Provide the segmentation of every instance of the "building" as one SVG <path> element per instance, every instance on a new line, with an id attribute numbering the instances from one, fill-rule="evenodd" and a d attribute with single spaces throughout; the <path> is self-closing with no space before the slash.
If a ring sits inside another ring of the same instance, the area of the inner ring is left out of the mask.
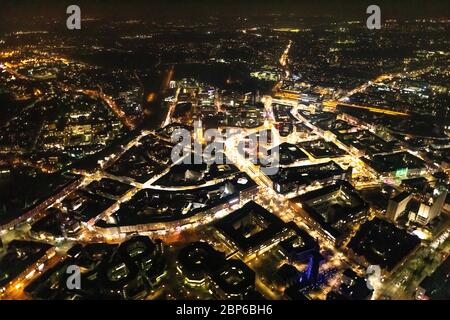
<path id="1" fill-rule="evenodd" d="M 432 195 L 430 195 L 428 201 L 421 203 L 417 213 L 412 212 L 409 216 L 409 219 L 419 223 L 425 225 L 429 223 L 440 214 L 446 201 L 446 198 L 448 193 L 448 189 L 435 189 Z"/>
<path id="2" fill-rule="evenodd" d="M 446 300 L 450 299 L 450 256 L 429 276 L 428 276 L 421 282 L 417 291 L 416 299 L 425 300 Z"/>
<path id="3" fill-rule="evenodd" d="M 296 284 L 296 285 L 289 286 L 286 290 L 285 288 L 283 295 L 285 300 L 304 300 L 302 301 L 312 300 L 306 295 L 305 291 L 306 291 L 304 287 L 300 284 Z"/>
<path id="4" fill-rule="evenodd" d="M 71 248 L 67 253 L 67 258 L 45 272 L 26 287 L 25 291 L 35 299 L 97 299 L 101 298 L 114 299 L 142 299 L 158 288 L 167 271 L 166 261 L 163 243 L 159 240 L 154 240 L 144 236 L 135 236 L 120 244 L 92 243 L 82 246 L 78 245 Z M 67 279 L 70 275 L 66 271 L 69 265 L 75 265 L 79 267 L 81 274 L 81 288 L 70 288 L 66 287 Z"/>
<path id="5" fill-rule="evenodd" d="M 327 185 L 335 182 L 338 180 L 346 180 L 351 177 L 352 169 L 346 170 L 343 169 L 333 161 L 328 161 L 328 162 L 310 165 L 281 168 L 278 170 L 277 174 L 269 176 L 273 183 L 273 187 L 276 192 L 284 194 L 291 192 L 298 192 L 305 187 L 314 183 L 318 183 L 323 185 Z"/>
<path id="6" fill-rule="evenodd" d="M 368 155 L 372 155 L 380 153 L 392 152 L 392 149 L 388 143 L 370 131 L 368 130 L 361 130 L 361 131 L 341 133 L 337 134 L 338 139 L 346 146 L 348 147 L 351 152 L 360 156 Z"/>
<path id="7" fill-rule="evenodd" d="M 407 192 L 401 192 L 401 193 L 397 195 L 391 199 L 389 199 L 386 214 L 389 219 L 393 221 L 396 221 L 399 216 L 405 211 L 407 206 L 409 202 L 412 198 L 412 194 L 411 194 Z"/>
<path id="8" fill-rule="evenodd" d="M 249 258 L 262 253 L 276 245 L 281 241 L 290 236 L 290 227 L 280 219 L 253 201 L 250 201 L 241 208 L 235 211 L 216 223 L 215 225 L 219 232 L 219 237 L 231 248 L 238 249 L 238 256 L 245 260 Z"/>
<path id="9" fill-rule="evenodd" d="M 344 180 L 340 180 L 334 184 L 301 195 L 293 199 L 293 203 L 297 204 L 301 204 L 301 208 L 292 207 L 296 210 L 305 210 L 311 219 L 312 223 L 317 225 L 328 239 L 339 244 L 344 240 L 346 236 L 350 231 L 352 226 L 363 221 L 366 217 L 366 213 L 369 206 L 359 195 L 351 184 Z"/>
<path id="10" fill-rule="evenodd" d="M 226 260 L 223 266 L 211 275 L 213 295 L 219 299 L 236 299 L 243 300 L 247 294 L 254 290 L 256 277 L 255 272 L 251 269 L 243 262 L 237 259 Z"/>
<path id="11" fill-rule="evenodd" d="M 360 226 L 354 237 L 350 241 L 348 245 L 350 256 L 361 265 L 378 265 L 386 271 L 391 272 L 410 254 L 418 247 L 421 241 L 418 237 L 409 233 L 405 230 L 397 227 L 393 224 L 385 220 L 378 218 L 374 218 Z"/>
<path id="12" fill-rule="evenodd" d="M 279 164 L 283 166 L 285 165 L 289 165 L 296 162 L 306 160 L 308 160 L 308 156 L 297 146 L 286 142 L 284 142 L 279 145 L 275 147 L 270 150 L 269 155 L 274 155 L 278 150 L 279 158 Z"/>
<path id="13" fill-rule="evenodd" d="M 320 253 L 320 248 L 318 242 L 306 232 L 298 227 L 294 222 L 289 222 L 288 224 L 296 234 L 290 237 L 285 240 L 281 241 L 279 246 L 281 250 L 280 251 L 288 260 L 288 262 L 293 264 L 300 263 L 306 263 L 307 267 L 305 271 L 301 273 L 296 284 L 299 284 L 305 286 L 316 283 L 319 273 L 319 268 L 324 259 Z"/>
<path id="14" fill-rule="evenodd" d="M 200 287 L 207 288 L 209 283 L 209 278 L 210 274 L 218 270 L 225 262 L 225 255 L 221 252 L 217 251 L 210 245 L 206 242 L 198 241 L 189 244 L 179 251 L 177 262 L 177 270 L 184 275 L 184 283 L 189 286 L 194 287 Z"/>
<path id="15" fill-rule="evenodd" d="M 7 246 L 5 254 L 0 257 L 0 294 L 4 292 L 9 288 L 13 288 L 17 285 L 21 285 L 22 281 L 31 277 L 34 273 L 43 268 L 46 262 L 55 255 L 55 247 L 49 244 L 39 242 L 20 240 L 12 240 Z"/>
<path id="16" fill-rule="evenodd" d="M 403 179 L 413 177 L 423 176 L 426 169 L 426 163 L 421 159 L 406 151 L 383 154 L 378 154 L 371 157 L 365 157 L 361 158 L 373 171 L 381 179 Z"/>

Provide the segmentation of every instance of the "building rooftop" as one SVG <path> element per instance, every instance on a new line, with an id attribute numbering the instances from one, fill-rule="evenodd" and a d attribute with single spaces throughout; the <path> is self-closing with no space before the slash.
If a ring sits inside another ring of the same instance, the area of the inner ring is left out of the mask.
<path id="1" fill-rule="evenodd" d="M 356 254 L 365 258 L 370 264 L 374 264 L 386 269 L 391 270 L 420 244 L 420 239 L 416 236 L 409 234 L 404 230 L 398 228 L 391 223 L 375 217 L 373 220 L 369 221 L 362 225 L 356 234 L 347 245 Z"/>
<path id="2" fill-rule="evenodd" d="M 101 180 L 92 182 L 84 188 L 91 193 L 110 198 L 114 198 L 122 196 L 133 187 L 123 182 L 107 178 L 102 178 Z"/>
<path id="3" fill-rule="evenodd" d="M 19 240 L 12 240 L 7 246 L 6 253 L 0 258 L 0 288 L 6 286 L 11 281 L 22 273 L 44 256 L 51 247 L 52 249 L 52 245 L 44 243 L 31 241 Z"/>
<path id="4" fill-rule="evenodd" d="M 403 192 L 402 192 L 398 194 L 391 199 L 392 200 L 397 203 L 400 203 L 401 202 L 410 196 L 410 193 L 409 193 L 405 191 Z"/>
<path id="5" fill-rule="evenodd" d="M 328 232 L 336 238 L 356 221 L 360 220 L 364 215 L 368 207 L 368 205 L 359 195 L 352 185 L 346 181 L 340 180 L 335 184 L 303 194 L 293 199 L 293 201 L 302 203 L 302 207 Z"/>
<path id="6" fill-rule="evenodd" d="M 279 156 L 279 164 L 284 165 L 288 165 L 293 163 L 297 161 L 306 160 L 308 159 L 308 157 L 298 146 L 285 142 L 283 143 L 282 143 L 278 146 L 271 149 L 269 154 L 273 154 L 276 149 L 277 148 L 278 148 Z"/>
<path id="7" fill-rule="evenodd" d="M 333 161 L 329 161 L 324 163 L 308 165 L 288 167 L 285 168 L 281 167 L 276 174 L 268 176 L 276 184 L 280 186 L 280 191 L 276 185 L 275 188 L 277 192 L 282 192 L 282 189 L 285 189 L 290 192 L 292 188 L 289 188 L 289 184 L 294 184 L 297 186 L 309 185 L 317 181 L 321 181 L 327 179 L 331 179 L 334 177 L 338 177 L 342 178 L 342 175 L 346 173 L 346 171 Z M 287 188 L 282 188 L 284 186 Z"/>
<path id="8" fill-rule="evenodd" d="M 51 234 L 56 237 L 64 236 L 61 227 L 62 220 L 60 215 L 62 214 L 59 209 L 53 208 L 49 208 L 46 216 L 32 224 L 30 231 L 38 233 L 42 232 L 46 233 Z"/>
<path id="9" fill-rule="evenodd" d="M 369 289 L 366 279 L 357 275 L 352 269 L 346 269 L 343 273 L 341 284 L 339 288 L 339 293 L 346 297 L 347 299 L 356 300 L 367 300 L 372 296 L 373 290 Z"/>
<path id="10" fill-rule="evenodd" d="M 243 251 L 245 251 L 258 246 L 273 238 L 284 230 L 285 226 L 283 221 L 253 201 L 250 201 L 241 208 L 230 214 L 215 224 L 216 228 L 217 228 L 235 243 L 237 247 Z"/>
<path id="11" fill-rule="evenodd" d="M 298 144 L 298 146 L 310 154 L 316 159 L 325 158 L 329 158 L 338 157 L 342 156 L 346 154 L 346 152 L 338 147 L 338 146 L 331 142 L 326 141 L 323 139 L 317 139 L 319 140 L 308 141 Z"/>
<path id="12" fill-rule="evenodd" d="M 225 263 L 225 255 L 222 253 L 217 251 L 210 245 L 206 242 L 198 241 L 189 244 L 180 250 L 178 257 L 178 262 L 181 268 L 186 275 L 190 278 L 203 277 L 207 273 L 211 273 L 215 271 L 222 265 Z"/>
<path id="13" fill-rule="evenodd" d="M 385 141 L 373 133 L 367 130 L 361 130 L 361 131 L 345 133 L 338 133 L 338 139 L 347 146 L 351 146 L 364 153 L 370 155 L 381 153 L 392 152 L 392 147 Z"/>
<path id="14" fill-rule="evenodd" d="M 425 290 L 425 295 L 433 300 L 446 300 L 450 299 L 450 255 L 431 275 L 426 277 L 420 284 L 419 286 Z"/>
<path id="15" fill-rule="evenodd" d="M 419 158 L 413 155 L 408 152 L 399 152 L 395 153 L 374 155 L 371 159 L 365 157 L 361 159 L 369 164 L 373 169 L 379 173 L 387 173 L 395 171 L 400 175 L 406 170 L 413 169 L 418 169 L 425 168 L 425 162 Z"/>
<path id="16" fill-rule="evenodd" d="M 220 289 L 227 295 L 235 296 L 238 295 L 245 295 L 249 291 L 254 288 L 255 282 L 255 272 L 251 269 L 243 262 L 240 260 L 234 259 L 230 259 L 232 260 L 227 260 L 225 264 L 215 272 L 212 274 L 211 278 Z"/>

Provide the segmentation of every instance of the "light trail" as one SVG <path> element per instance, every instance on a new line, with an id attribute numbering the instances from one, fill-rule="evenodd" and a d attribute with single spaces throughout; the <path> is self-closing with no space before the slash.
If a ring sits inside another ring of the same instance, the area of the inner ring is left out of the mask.
<path id="1" fill-rule="evenodd" d="M 326 101 L 322 104 L 326 107 L 332 108 L 336 108 L 338 104 L 339 105 L 340 105 L 353 108 L 364 109 L 374 113 L 380 113 L 395 116 L 410 116 L 410 114 L 408 113 L 390 110 L 372 106 L 365 106 L 353 104 L 350 104 L 338 101 Z"/>

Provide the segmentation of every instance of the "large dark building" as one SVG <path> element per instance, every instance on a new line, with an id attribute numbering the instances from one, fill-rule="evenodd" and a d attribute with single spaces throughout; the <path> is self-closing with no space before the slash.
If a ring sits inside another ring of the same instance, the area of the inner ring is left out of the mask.
<path id="1" fill-rule="evenodd" d="M 332 185 L 300 195 L 292 201 L 301 203 L 302 207 L 322 229 L 330 240 L 340 242 L 349 230 L 353 224 L 363 221 L 366 217 L 366 213 L 369 205 L 362 199 L 352 185 L 346 181 L 341 180 Z"/>
<path id="2" fill-rule="evenodd" d="M 308 165 L 280 168 L 276 174 L 268 177 L 273 181 L 273 187 L 275 191 L 283 194 L 293 192 L 298 192 L 307 186 L 314 184 L 328 185 L 337 181 L 338 180 L 351 179 L 351 170 L 345 170 L 333 161 L 323 163 Z"/>

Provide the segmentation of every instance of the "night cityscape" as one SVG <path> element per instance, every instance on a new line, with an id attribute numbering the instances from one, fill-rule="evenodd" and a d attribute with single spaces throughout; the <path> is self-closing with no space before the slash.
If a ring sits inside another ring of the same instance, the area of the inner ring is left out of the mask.
<path id="1" fill-rule="evenodd" d="M 0 300 L 450 300 L 450 4 L 445 1 L 400 1 L 395 5 L 380 0 L 381 28 L 369 28 L 368 2 L 310 1 L 282 0 L 278 3 L 193 1 L 169 0 L 165 3 L 138 1 L 4 1 L 0 15 Z"/>

